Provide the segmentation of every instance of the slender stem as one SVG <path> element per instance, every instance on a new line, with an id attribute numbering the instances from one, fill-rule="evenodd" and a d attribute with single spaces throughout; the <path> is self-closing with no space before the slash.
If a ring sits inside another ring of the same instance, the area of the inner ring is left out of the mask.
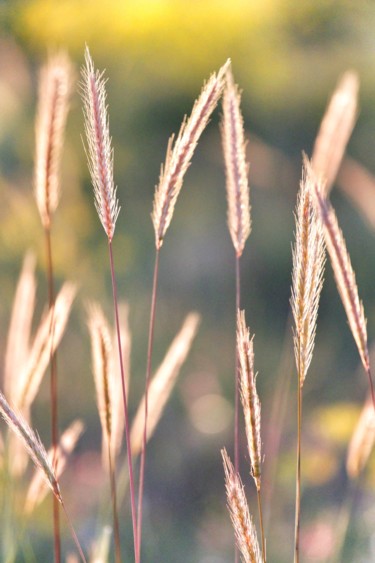
<path id="1" fill-rule="evenodd" d="M 375 411 L 375 396 L 371 373 L 370 366 L 368 366 L 366 371 L 369 381 L 370 390 L 371 394 L 372 401 L 374 409 Z"/>
<path id="2" fill-rule="evenodd" d="M 239 371 L 239 359 L 237 351 L 237 346 L 235 343 L 235 402 L 234 425 L 234 464 L 236 473 L 239 473 L 239 380 L 240 376 Z M 236 304 L 235 319 L 237 319 L 238 310 L 240 309 L 240 256 L 236 254 L 235 268 L 236 292 Z M 235 563 L 239 563 L 239 551 L 235 543 Z"/>
<path id="3" fill-rule="evenodd" d="M 115 559 L 116 563 L 121 563 L 121 553 L 120 538 L 119 525 L 118 514 L 117 501 L 116 484 L 115 467 L 112 458 L 111 447 L 110 442 L 110 438 L 108 435 L 108 453 L 109 465 L 110 481 L 112 502 L 113 512 L 114 534 L 115 554 Z"/>
<path id="4" fill-rule="evenodd" d="M 155 257 L 151 305 L 149 327 L 148 341 L 147 362 L 145 388 L 145 412 L 143 438 L 140 464 L 139 487 L 138 510 L 138 556 L 140 561 L 141 547 L 142 525 L 142 513 L 143 495 L 146 455 L 147 433 L 148 407 L 148 394 L 152 365 L 152 358 L 154 335 L 156 304 L 157 293 L 160 249 L 157 247 Z"/>
<path id="5" fill-rule="evenodd" d="M 50 226 L 44 229 L 45 235 L 47 266 L 48 298 L 51 315 L 50 331 L 51 335 L 50 360 L 50 387 L 51 409 L 51 432 L 52 438 L 53 458 L 52 462 L 55 473 L 58 465 L 57 452 L 59 438 L 58 425 L 58 396 L 57 373 L 57 355 L 53 352 L 54 342 L 54 317 L 55 295 L 53 267 L 52 253 L 51 234 Z M 54 533 L 54 545 L 55 563 L 61 563 L 61 553 L 59 500 L 53 495 L 53 511 Z"/>
<path id="6" fill-rule="evenodd" d="M 236 346 L 235 359 L 235 418 L 234 425 L 235 423 L 234 434 L 234 450 L 235 470 L 238 474 L 239 470 L 239 362 L 237 350 Z M 235 319 L 237 318 L 237 314 L 240 307 L 240 256 L 236 254 L 236 265 L 235 269 L 236 283 L 236 308 Z"/>
<path id="7" fill-rule="evenodd" d="M 263 563 L 266 563 L 266 554 L 265 535 L 263 521 L 263 515 L 261 499 L 260 487 L 259 485 L 259 489 L 257 486 L 257 494 L 258 508 L 259 520 L 261 536 L 262 553 L 262 557 Z"/>
<path id="8" fill-rule="evenodd" d="M 61 505 L 67 521 L 74 541 L 80 556 L 83 562 L 83 563 L 87 563 L 87 561 L 84 554 L 81 546 L 74 528 L 68 513 L 66 509 L 65 505 L 61 500 Z"/>
<path id="9" fill-rule="evenodd" d="M 125 380 L 122 353 L 119 317 L 118 310 L 117 287 L 116 282 L 113 256 L 112 243 L 111 239 L 108 239 L 111 275 L 113 295 L 114 308 L 116 328 L 121 376 L 123 402 L 124 406 L 125 432 L 129 473 L 130 492 L 131 500 L 131 507 L 132 519 L 135 559 L 136 563 L 139 563 L 137 536 L 137 518 L 136 513 L 135 490 L 133 471 L 129 427 L 129 423 L 127 399 Z"/>
<path id="10" fill-rule="evenodd" d="M 298 388 L 298 403 L 297 407 L 298 411 L 297 418 L 297 453 L 296 476 L 296 492 L 295 515 L 295 535 L 294 558 L 294 563 L 299 563 L 299 547 L 300 525 L 300 508 L 301 486 L 301 435 L 302 413 L 302 388 L 300 384 L 300 377 L 297 378 Z"/>

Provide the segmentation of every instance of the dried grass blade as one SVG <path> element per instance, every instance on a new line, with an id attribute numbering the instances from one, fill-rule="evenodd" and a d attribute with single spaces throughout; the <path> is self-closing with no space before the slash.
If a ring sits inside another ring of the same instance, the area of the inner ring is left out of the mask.
<path id="1" fill-rule="evenodd" d="M 251 464 L 251 473 L 253 477 L 258 491 L 260 490 L 261 478 L 261 436 L 260 432 L 261 424 L 261 407 L 256 387 L 256 375 L 254 371 L 254 363 L 253 340 L 250 336 L 250 331 L 246 326 L 245 315 L 244 311 L 238 311 L 237 318 L 237 350 L 240 366 L 240 376 L 241 398 L 244 413 L 246 434 Z"/>
<path id="2" fill-rule="evenodd" d="M 357 346 L 361 360 L 367 373 L 370 368 L 370 363 L 368 350 L 366 322 L 363 305 L 359 298 L 357 285 L 355 275 L 342 231 L 339 226 L 335 211 L 329 201 L 324 197 L 319 183 L 314 176 L 313 172 L 309 164 L 306 160 L 305 162 L 312 179 L 311 184 L 311 190 L 314 202 L 323 227 L 326 245 L 330 258 L 338 290 L 346 312 L 350 328 Z"/>
<path id="3" fill-rule="evenodd" d="M 314 180 L 309 173 L 309 168 L 305 165 L 303 171 L 297 203 L 296 214 L 296 226 L 295 243 L 293 249 L 293 264 L 291 305 L 295 324 L 294 335 L 294 345 L 295 357 L 300 385 L 302 387 L 311 362 L 314 346 L 319 302 L 323 281 L 325 258 L 324 237 L 320 222 L 312 202 L 311 185 Z"/>
<path id="4" fill-rule="evenodd" d="M 55 352 L 63 336 L 69 316 L 71 308 L 76 292 L 76 286 L 72 283 L 68 282 L 64 284 L 57 297 L 55 304 L 49 311 L 42 321 L 39 327 L 32 346 L 27 363 L 21 374 L 15 403 L 21 411 L 26 411 L 31 405 L 36 395 L 46 369 L 49 364 L 51 353 Z M 53 326 L 51 326 L 51 320 L 53 320 Z"/>
<path id="5" fill-rule="evenodd" d="M 11 402 L 15 403 L 19 375 L 26 362 L 28 355 L 32 320 L 34 309 L 36 286 L 34 271 L 35 267 L 35 256 L 29 252 L 25 258 L 14 298 L 12 312 L 8 334 L 5 356 L 4 375 L 4 392 Z"/>
<path id="6" fill-rule="evenodd" d="M 61 52 L 50 58 L 47 64 L 43 67 L 40 75 L 38 108 L 36 126 L 36 145 L 34 189 L 38 208 L 44 229 L 49 229 L 51 222 L 52 216 L 57 207 L 60 193 L 59 184 L 59 172 L 66 120 L 69 108 L 69 101 L 72 89 L 73 77 L 73 67 L 66 53 Z"/>
<path id="7" fill-rule="evenodd" d="M 162 363 L 155 374 L 149 386 L 148 405 L 147 439 L 150 439 L 159 421 L 177 378 L 180 369 L 185 360 L 190 349 L 198 328 L 200 318 L 197 313 L 190 313 L 186 318 L 180 331 L 174 339 Z M 138 455 L 142 447 L 145 415 L 144 417 L 145 401 L 144 396 L 141 401 L 134 419 L 131 431 L 130 441 L 133 455 Z"/>
<path id="8" fill-rule="evenodd" d="M 157 250 L 162 246 L 164 237 L 172 218 L 176 201 L 182 186 L 184 176 L 190 164 L 195 149 L 199 139 L 208 122 L 211 115 L 217 104 L 223 89 L 226 72 L 230 64 L 229 59 L 217 74 L 213 74 L 203 88 L 199 97 L 194 104 L 190 117 L 184 120 L 178 135 L 174 143 L 174 135 L 169 139 L 164 167 L 162 168 L 158 185 L 155 192 L 152 217 L 155 233 L 155 241 Z"/>
<path id="9" fill-rule="evenodd" d="M 76 445 L 84 429 L 84 425 L 82 421 L 76 420 L 67 428 L 61 436 L 57 449 L 57 454 L 58 464 L 56 470 L 56 478 L 59 479 L 65 468 L 69 457 Z M 45 481 L 40 471 L 38 471 L 34 476 L 30 484 L 26 497 L 24 510 L 26 514 L 31 514 L 35 508 L 37 506 L 42 502 L 46 495 L 47 491 Z M 50 449 L 48 452 L 48 459 L 52 467 L 54 453 L 54 449 Z"/>
<path id="10" fill-rule="evenodd" d="M 250 515 L 243 485 L 239 476 L 236 472 L 225 449 L 221 450 L 223 461 L 225 476 L 227 500 L 227 504 L 235 534 L 236 542 L 245 563 L 261 563 L 262 559 L 259 547 L 256 530 Z"/>
<path id="11" fill-rule="evenodd" d="M 359 419 L 350 441 L 347 454 L 346 467 L 348 475 L 352 479 L 357 479 L 364 468 L 373 449 L 375 441 L 375 415 L 372 401 L 368 399 L 363 408 Z"/>
<path id="12" fill-rule="evenodd" d="M 33 431 L 20 414 L 18 414 L 10 407 L 3 394 L 0 391 L 0 413 L 9 427 L 20 439 L 37 468 L 41 470 L 43 477 L 57 499 L 62 505 L 62 500 L 59 487 L 52 465 L 49 460 L 47 453 L 37 434 Z"/>
<path id="13" fill-rule="evenodd" d="M 113 238 L 117 218 L 120 210 L 113 178 L 113 152 L 109 130 L 109 122 L 106 99 L 105 79 L 103 77 L 104 73 L 94 69 L 94 65 L 88 48 L 86 46 L 85 57 L 85 66 L 82 70 L 81 95 L 83 100 L 87 148 L 86 152 L 94 191 L 96 209 L 109 241 Z"/>
<path id="14" fill-rule="evenodd" d="M 221 124 L 222 141 L 225 164 L 227 200 L 228 204 L 228 227 L 237 256 L 241 256 L 247 239 L 251 230 L 249 185 L 248 180 L 248 172 L 249 166 L 246 160 L 246 148 L 243 119 L 240 107 L 241 96 L 238 86 L 234 84 L 233 76 L 230 68 L 228 68 L 223 96 L 223 116 Z"/>
<path id="15" fill-rule="evenodd" d="M 325 195 L 327 195 L 335 179 L 343 157 L 349 139 L 355 124 L 358 112 L 358 100 L 359 80 L 357 74 L 351 71 L 347 71 L 341 78 L 329 103 L 322 121 L 314 146 L 312 160 L 312 165 L 317 176 L 325 181 Z"/>

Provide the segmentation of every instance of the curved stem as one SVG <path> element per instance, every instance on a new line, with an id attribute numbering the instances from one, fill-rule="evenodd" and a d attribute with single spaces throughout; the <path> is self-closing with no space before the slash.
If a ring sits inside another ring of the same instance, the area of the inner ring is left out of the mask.
<path id="1" fill-rule="evenodd" d="M 120 328 L 118 310 L 117 287 L 116 282 L 113 256 L 112 243 L 111 239 L 108 239 L 109 254 L 114 306 L 115 319 L 119 357 L 121 376 L 123 402 L 124 406 L 125 430 L 129 476 L 131 503 L 131 507 L 134 545 L 135 559 L 136 563 L 139 563 L 137 543 L 137 521 L 135 497 L 135 489 L 133 472 L 131 446 L 130 441 L 129 423 L 127 399 L 125 380 L 122 354 Z"/>
<path id="2" fill-rule="evenodd" d="M 140 465 L 139 486 L 138 509 L 138 556 L 140 561 L 142 528 L 142 510 L 143 498 L 144 482 L 146 455 L 147 435 L 148 405 L 148 394 L 152 365 L 152 358 L 154 335 L 156 304 L 158 281 L 159 261 L 160 251 L 157 247 L 155 257 L 151 305 L 150 316 L 148 340 L 147 362 L 145 388 L 145 392 L 144 429 Z"/>
<path id="3" fill-rule="evenodd" d="M 81 546 L 74 528 L 67 511 L 65 506 L 63 502 L 61 500 L 61 505 L 70 529 L 74 541 L 80 556 L 83 562 L 83 563 L 87 563 L 87 561 L 84 554 Z"/>

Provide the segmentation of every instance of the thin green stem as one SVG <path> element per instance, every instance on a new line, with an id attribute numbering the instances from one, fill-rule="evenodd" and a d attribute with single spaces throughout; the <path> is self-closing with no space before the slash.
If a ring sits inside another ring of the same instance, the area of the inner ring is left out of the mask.
<path id="1" fill-rule="evenodd" d="M 140 466 L 139 483 L 138 514 L 138 557 L 140 562 L 141 548 L 142 524 L 142 513 L 143 497 L 145 468 L 146 456 L 147 434 L 148 406 L 148 397 L 149 385 L 151 377 L 152 363 L 152 358 L 154 335 L 156 305 L 158 282 L 160 248 L 156 248 L 155 260 L 151 304 L 149 327 L 148 342 L 147 361 L 145 387 L 145 396 L 144 427 Z"/>
<path id="2" fill-rule="evenodd" d="M 131 508 L 133 532 L 134 548 L 135 562 L 139 563 L 137 535 L 137 520 L 135 496 L 135 487 L 134 482 L 132 458 L 129 427 L 129 421 L 126 389 L 123 362 L 122 353 L 120 327 L 118 309 L 117 289 L 113 256 L 112 243 L 111 239 L 108 239 L 109 254 L 112 285 L 115 320 L 117 337 L 118 348 L 121 377 L 123 402 L 124 406 L 125 430 L 129 476 L 131 503 Z"/>
<path id="3" fill-rule="evenodd" d="M 261 535 L 262 557 L 263 563 L 266 563 L 266 548 L 265 535 L 263 521 L 263 515 L 261 498 L 260 485 L 259 488 L 257 486 L 257 500 L 258 506 L 259 522 Z"/>
<path id="4" fill-rule="evenodd" d="M 294 563 L 299 563 L 299 552 L 300 522 L 300 511 L 301 489 L 301 437 L 302 415 L 302 388 L 300 384 L 300 378 L 299 375 L 297 379 L 298 387 L 297 416 L 297 451 L 296 474 L 296 492 L 295 515 L 295 532 L 294 555 Z"/>
<path id="5" fill-rule="evenodd" d="M 58 425 L 58 395 L 57 372 L 57 357 L 53 350 L 54 344 L 54 317 L 55 295 L 53 266 L 51 236 L 51 231 L 49 227 L 44 228 L 46 248 L 47 270 L 48 298 L 51 313 L 50 334 L 51 332 L 50 361 L 50 387 L 51 409 L 51 432 L 52 438 L 53 458 L 52 462 L 55 473 L 56 473 L 58 461 L 57 456 L 57 451 L 59 438 Z M 54 533 L 54 547 L 55 563 L 61 563 L 61 551 L 59 502 L 55 496 L 53 496 L 53 511 Z"/>

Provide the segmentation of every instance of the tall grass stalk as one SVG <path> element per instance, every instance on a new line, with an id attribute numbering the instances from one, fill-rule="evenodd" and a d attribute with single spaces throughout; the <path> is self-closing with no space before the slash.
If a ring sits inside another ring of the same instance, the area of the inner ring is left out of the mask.
<path id="1" fill-rule="evenodd" d="M 302 389 L 312 358 L 314 346 L 320 293 L 322 288 L 325 257 L 323 233 L 314 207 L 311 200 L 311 184 L 315 179 L 311 176 L 312 170 L 305 161 L 301 184 L 297 202 L 295 244 L 293 248 L 293 263 L 291 304 L 294 320 L 294 348 L 297 371 L 297 446 L 296 479 L 295 526 L 294 562 L 299 563 L 300 514 L 301 492 L 301 439 L 302 417 Z"/>
<path id="2" fill-rule="evenodd" d="M 125 423 L 125 430 L 129 475 L 135 562 L 139 563 L 137 532 L 137 517 L 135 495 L 135 489 L 131 448 L 129 434 L 129 422 L 127 398 L 122 352 L 118 305 L 117 288 L 114 263 L 112 241 L 119 209 L 113 177 L 113 151 L 111 147 L 111 140 L 109 134 L 109 125 L 107 112 L 105 82 L 103 78 L 103 73 L 95 70 L 88 48 L 86 48 L 85 57 L 85 66 L 82 70 L 82 81 L 81 88 L 84 105 L 85 127 L 87 143 L 87 154 L 92 181 L 94 189 L 95 205 L 100 219 L 107 236 L 112 286 L 113 300 L 121 378 Z"/>
<path id="3" fill-rule="evenodd" d="M 248 173 L 249 166 L 246 161 L 246 149 L 243 119 L 240 108 L 241 95 L 237 86 L 236 87 L 230 67 L 226 74 L 226 81 L 223 96 L 223 115 L 221 125 L 222 141 L 225 164 L 227 200 L 228 206 L 227 221 L 235 252 L 235 281 L 236 295 L 235 302 L 236 306 L 235 316 L 241 305 L 240 278 L 240 261 L 246 241 L 251 231 Z M 234 469 L 239 472 L 239 363 L 237 351 L 235 349 L 235 409 L 234 432 Z"/>
<path id="4" fill-rule="evenodd" d="M 138 554 L 140 558 L 142 530 L 142 511 L 146 456 L 148 407 L 148 394 L 152 368 L 152 356 L 154 333 L 160 250 L 173 215 L 175 205 L 182 186 L 185 174 L 189 166 L 199 139 L 207 124 L 218 102 L 223 90 L 226 71 L 230 64 L 229 59 L 217 74 L 213 74 L 203 88 L 193 107 L 192 112 L 189 118 L 185 118 L 175 141 L 173 134 L 169 139 L 165 163 L 161 171 L 159 182 L 155 192 L 152 217 L 155 233 L 155 240 L 156 250 L 151 303 L 145 384 L 145 396 L 143 444 L 141 455 L 139 479 L 138 514 Z"/>
<path id="5" fill-rule="evenodd" d="M 240 392 L 245 422 L 245 426 L 248 448 L 251 465 L 251 474 L 254 480 L 257 492 L 257 498 L 262 550 L 262 562 L 266 563 L 266 546 L 261 498 L 261 467 L 262 463 L 261 444 L 261 436 L 260 432 L 261 424 L 261 407 L 258 394 L 256 388 L 256 381 L 257 375 L 254 370 L 254 361 L 253 338 L 250 338 L 250 332 L 246 325 L 245 316 L 244 311 L 237 310 L 237 351 L 239 359 L 240 371 Z"/>
<path id="6" fill-rule="evenodd" d="M 60 53 L 51 58 L 41 72 L 36 130 L 35 185 L 35 193 L 44 231 L 46 253 L 48 296 L 49 308 L 53 311 L 55 300 L 55 293 L 51 235 L 52 217 L 57 207 L 59 199 L 59 172 L 66 120 L 69 107 L 69 100 L 72 82 L 72 68 L 66 54 Z M 53 340 L 54 322 L 52 313 L 50 329 L 51 334 L 50 367 L 51 426 L 52 442 L 54 453 L 53 465 L 56 471 L 58 462 L 57 451 L 59 437 L 58 422 L 58 398 L 57 359 L 56 354 L 53 350 Z M 59 504 L 55 496 L 53 502 L 55 557 L 55 562 L 60 563 L 61 555 L 59 513 Z"/>

